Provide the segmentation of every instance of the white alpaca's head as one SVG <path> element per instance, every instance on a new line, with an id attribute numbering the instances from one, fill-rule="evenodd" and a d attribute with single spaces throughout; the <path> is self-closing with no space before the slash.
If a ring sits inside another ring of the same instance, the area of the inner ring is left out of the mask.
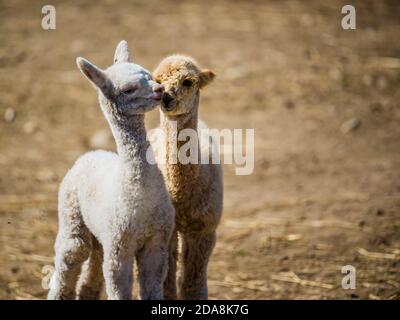
<path id="1" fill-rule="evenodd" d="M 142 114 L 153 109 L 159 104 L 162 97 L 163 90 L 163 86 L 153 81 L 150 72 L 137 64 L 131 63 L 131 59 L 127 42 L 122 40 L 117 46 L 114 57 L 114 64 L 109 67 L 105 70 L 101 69 L 87 60 L 80 57 L 76 60 L 79 69 L 94 86 L 98 90 L 99 94 L 100 102 L 104 102 L 112 110 L 106 110 L 119 117 L 123 117 Z"/>
<path id="2" fill-rule="evenodd" d="M 153 74 L 156 81 L 164 86 L 165 90 L 162 100 L 161 105 L 163 111 L 166 115 L 175 116 L 189 113 L 198 107 L 199 91 L 211 82 L 212 82 L 215 76 L 213 71 L 207 69 L 201 70 L 193 58 L 181 55 L 173 55 L 164 59 L 155 70 Z"/>

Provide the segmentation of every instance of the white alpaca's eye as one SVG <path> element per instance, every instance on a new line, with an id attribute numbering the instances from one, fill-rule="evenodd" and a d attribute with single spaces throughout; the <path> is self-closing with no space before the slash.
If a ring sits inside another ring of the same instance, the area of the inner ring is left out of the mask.
<path id="1" fill-rule="evenodd" d="M 129 94 L 133 94 L 136 90 L 136 88 L 131 88 L 124 90 L 123 93 L 129 95 Z"/>

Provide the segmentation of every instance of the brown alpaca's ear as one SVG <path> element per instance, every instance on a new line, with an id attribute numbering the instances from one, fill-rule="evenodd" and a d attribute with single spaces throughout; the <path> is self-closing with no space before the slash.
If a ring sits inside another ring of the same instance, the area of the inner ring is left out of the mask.
<path id="1" fill-rule="evenodd" d="M 204 69 L 200 74 L 199 81 L 200 88 L 202 88 L 204 87 L 213 81 L 215 77 L 216 76 L 214 72 L 208 69 Z"/>

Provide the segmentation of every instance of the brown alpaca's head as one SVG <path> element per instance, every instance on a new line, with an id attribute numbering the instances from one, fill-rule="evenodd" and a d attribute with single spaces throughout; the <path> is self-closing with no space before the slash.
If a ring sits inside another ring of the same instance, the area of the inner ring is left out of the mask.
<path id="1" fill-rule="evenodd" d="M 195 60 L 189 57 L 181 55 L 173 55 L 164 59 L 155 70 L 153 74 L 156 81 L 164 86 L 165 90 L 162 99 L 161 107 L 164 113 L 171 116 L 176 116 L 192 112 L 198 106 L 199 92 L 198 91 L 214 80 L 215 75 L 211 70 L 205 69 L 203 70 L 199 68 Z"/>

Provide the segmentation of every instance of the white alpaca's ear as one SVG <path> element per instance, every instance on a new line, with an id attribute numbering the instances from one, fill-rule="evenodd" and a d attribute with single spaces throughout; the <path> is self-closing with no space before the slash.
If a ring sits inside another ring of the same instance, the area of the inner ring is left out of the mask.
<path id="1" fill-rule="evenodd" d="M 200 74 L 199 81 L 200 88 L 202 88 L 204 87 L 213 81 L 216 75 L 214 72 L 208 69 L 204 69 Z"/>
<path id="2" fill-rule="evenodd" d="M 76 60 L 77 65 L 80 70 L 94 86 L 98 89 L 108 98 L 113 97 L 114 91 L 114 87 L 112 82 L 105 73 L 105 72 L 84 58 L 78 57 Z"/>
<path id="3" fill-rule="evenodd" d="M 131 58 L 129 50 L 127 41 L 123 40 L 117 45 L 117 47 L 114 56 L 114 63 L 120 63 L 127 62 L 131 62 Z"/>

